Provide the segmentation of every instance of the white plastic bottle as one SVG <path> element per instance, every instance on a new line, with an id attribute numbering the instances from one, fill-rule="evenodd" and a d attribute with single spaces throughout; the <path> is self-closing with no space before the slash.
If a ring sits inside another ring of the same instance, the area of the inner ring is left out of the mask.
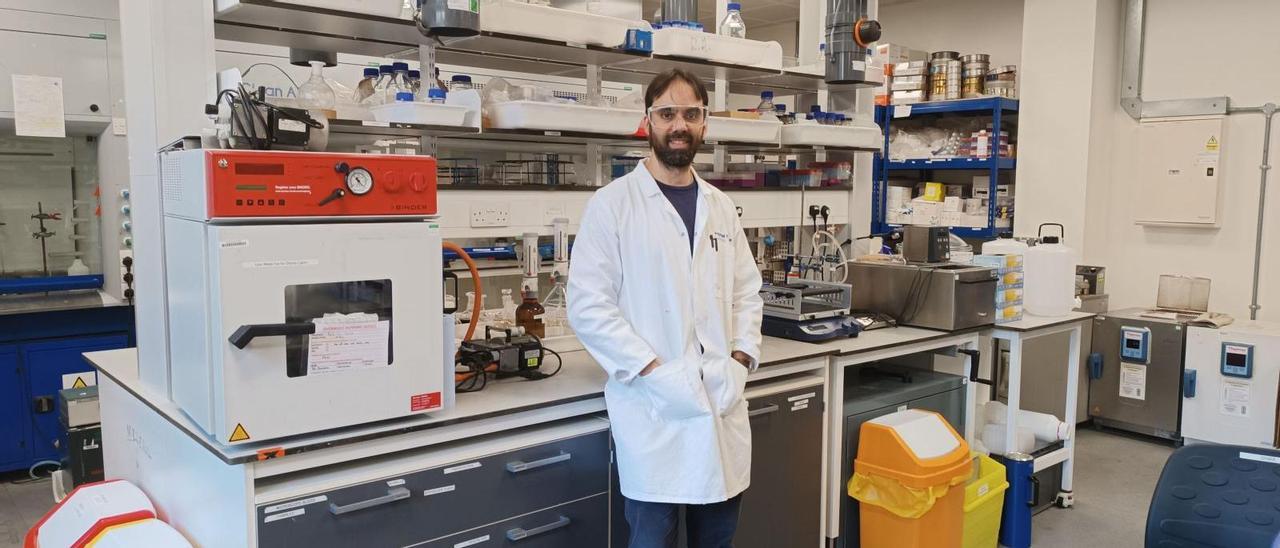
<path id="1" fill-rule="evenodd" d="M 1075 268 L 1078 262 L 1076 251 L 1062 243 L 1062 236 L 1042 236 L 1038 244 L 1028 249 L 1024 255 L 1024 311 L 1028 314 L 1045 317 L 1059 317 L 1067 315 L 1074 308 L 1075 294 Z M 1046 223 L 1039 226 L 1042 234 L 1044 226 L 1057 226 L 1061 231 L 1062 225 L 1054 223 Z"/>
<path id="2" fill-rule="evenodd" d="M 720 35 L 736 38 L 746 38 L 746 28 L 745 23 L 741 15 L 741 4 L 736 2 L 730 2 L 728 5 L 728 13 L 720 25 L 719 30 Z"/>
<path id="3" fill-rule="evenodd" d="M 1069 439 L 1071 435 L 1071 429 L 1069 425 L 1059 420 L 1053 415 L 1026 410 L 1018 410 L 1018 430 L 1025 428 L 1031 431 L 1036 439 L 1045 442 L 1051 442 Z M 987 424 L 1006 425 L 1008 421 L 1008 408 L 1005 404 L 998 401 L 990 401 L 985 404 L 983 411 Z"/>
<path id="4" fill-rule="evenodd" d="M 1035 447 L 1035 437 L 1029 428 L 1018 426 L 1015 435 L 1015 441 L 1010 448 L 1005 439 L 1006 433 L 1005 425 L 995 424 L 986 424 L 983 429 L 981 439 L 984 446 L 993 454 L 1001 455 L 1013 452 L 1031 453 Z"/>

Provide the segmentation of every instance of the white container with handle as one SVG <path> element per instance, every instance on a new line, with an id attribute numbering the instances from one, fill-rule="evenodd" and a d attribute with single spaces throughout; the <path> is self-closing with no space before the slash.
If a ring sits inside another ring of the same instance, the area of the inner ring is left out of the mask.
<path id="1" fill-rule="evenodd" d="M 1024 255 L 1025 288 L 1024 295 L 1024 311 L 1028 314 L 1045 317 L 1059 317 L 1067 315 L 1075 305 L 1074 285 L 1075 279 L 1075 268 L 1078 262 L 1078 252 L 1062 243 L 1063 225 L 1056 223 L 1044 223 L 1039 226 L 1040 243 L 1029 248 Z M 1060 231 L 1060 236 L 1043 236 L 1043 229 L 1047 226 L 1057 226 Z"/>

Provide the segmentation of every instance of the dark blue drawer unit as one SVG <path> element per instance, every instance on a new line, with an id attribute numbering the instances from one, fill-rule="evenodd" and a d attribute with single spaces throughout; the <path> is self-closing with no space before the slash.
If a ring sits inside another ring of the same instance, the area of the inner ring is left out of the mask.
<path id="1" fill-rule="evenodd" d="M 92 371 L 92 366 L 81 355 L 87 352 L 125 348 L 133 345 L 133 307 L 119 306 L 35 313 L 0 315 L 0 472 L 27 468 L 37 462 L 45 460 L 58 461 L 64 452 L 58 441 L 62 436 L 57 409 L 57 392 L 62 389 L 62 375 Z"/>
<path id="2" fill-rule="evenodd" d="M 516 519 L 528 529 L 544 525 L 521 517 L 545 511 L 581 500 L 598 500 L 600 517 L 589 521 L 599 524 L 601 541 L 580 546 L 604 545 L 607 541 L 608 497 L 591 498 L 608 493 L 609 463 L 609 438 L 606 430 L 324 492 L 281 503 L 258 506 L 258 537 L 260 546 L 285 547 L 360 546 L 368 547 L 417 545 L 457 535 L 478 528 L 492 528 Z M 573 527 L 563 527 L 578 533 L 598 526 L 577 524 L 591 516 L 584 514 Z M 516 546 L 546 546 L 526 541 Z M 564 532 L 546 538 L 562 538 Z"/>
<path id="3" fill-rule="evenodd" d="M 528 548 L 606 548 L 609 540 L 608 531 L 609 501 L 607 492 L 595 496 L 479 528 L 427 543 L 423 548 L 484 548 L 503 547 Z"/>

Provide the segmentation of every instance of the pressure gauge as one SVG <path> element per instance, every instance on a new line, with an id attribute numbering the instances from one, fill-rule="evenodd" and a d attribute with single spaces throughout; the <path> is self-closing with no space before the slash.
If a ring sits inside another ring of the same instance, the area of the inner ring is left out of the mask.
<path id="1" fill-rule="evenodd" d="M 356 195 L 363 195 L 369 192 L 373 186 L 373 176 L 369 171 L 363 168 L 353 168 L 346 174 L 346 182 L 347 186 L 352 193 Z"/>

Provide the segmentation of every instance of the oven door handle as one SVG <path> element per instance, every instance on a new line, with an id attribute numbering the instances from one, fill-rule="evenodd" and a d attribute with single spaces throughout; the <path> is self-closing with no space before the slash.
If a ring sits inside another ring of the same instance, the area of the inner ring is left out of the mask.
<path id="1" fill-rule="evenodd" d="M 229 342 L 239 349 L 244 349 L 254 338 L 261 337 L 302 335 L 313 335 L 317 329 L 313 322 L 299 322 L 297 323 L 257 324 L 242 325 L 228 338 Z"/>

